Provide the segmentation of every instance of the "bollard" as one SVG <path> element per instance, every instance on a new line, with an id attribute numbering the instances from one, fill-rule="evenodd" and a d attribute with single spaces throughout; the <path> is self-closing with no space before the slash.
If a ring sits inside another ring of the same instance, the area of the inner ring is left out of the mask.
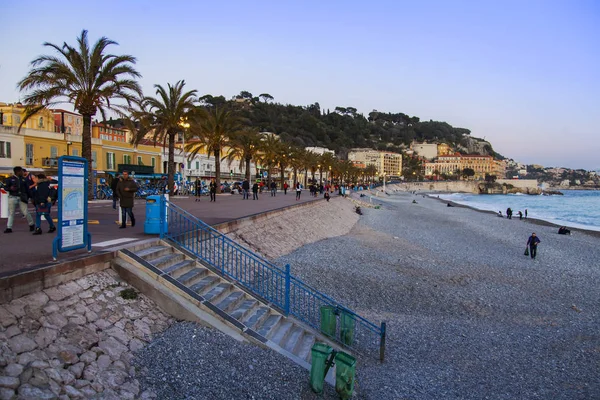
<path id="1" fill-rule="evenodd" d="M 8 218 L 8 193 L 5 189 L 0 189 L 0 218 Z"/>

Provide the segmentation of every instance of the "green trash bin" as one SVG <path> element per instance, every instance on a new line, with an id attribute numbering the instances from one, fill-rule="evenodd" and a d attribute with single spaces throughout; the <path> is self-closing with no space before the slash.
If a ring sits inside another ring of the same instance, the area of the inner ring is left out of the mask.
<path id="1" fill-rule="evenodd" d="M 335 313 L 336 309 L 334 306 L 323 306 L 320 308 L 321 318 L 321 332 L 326 335 L 331 337 L 335 337 L 336 329 L 336 317 Z"/>
<path id="2" fill-rule="evenodd" d="M 335 357 L 336 371 L 336 383 L 335 388 L 341 399 L 346 400 L 351 398 L 353 393 L 355 377 L 356 359 L 347 353 L 342 352 L 338 352 Z"/>
<path id="3" fill-rule="evenodd" d="M 310 375 L 310 385 L 312 390 L 316 393 L 322 393 L 326 371 L 326 362 L 333 350 L 331 347 L 323 343 L 316 342 L 312 347 L 311 352 L 312 357 Z"/>
<path id="4" fill-rule="evenodd" d="M 353 344 L 355 328 L 355 317 L 354 315 L 344 311 L 341 311 L 340 322 L 340 338 L 341 342 L 349 346 Z"/>

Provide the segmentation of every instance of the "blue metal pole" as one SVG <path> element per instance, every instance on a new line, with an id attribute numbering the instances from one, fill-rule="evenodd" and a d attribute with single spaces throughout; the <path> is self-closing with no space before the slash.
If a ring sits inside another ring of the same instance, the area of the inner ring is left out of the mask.
<path id="1" fill-rule="evenodd" d="M 290 272 L 290 265 L 286 263 L 285 268 L 285 274 L 286 272 L 285 279 L 285 306 L 284 308 L 286 316 L 289 315 L 290 309 L 290 289 L 291 285 Z"/>
<path id="2" fill-rule="evenodd" d="M 160 226 L 160 238 L 163 239 L 165 235 L 164 224 L 164 223 L 166 216 L 166 204 L 165 200 L 164 195 L 160 195 L 159 201 L 159 205 L 160 209 L 159 208 L 160 218 L 160 222 L 159 220 Z"/>

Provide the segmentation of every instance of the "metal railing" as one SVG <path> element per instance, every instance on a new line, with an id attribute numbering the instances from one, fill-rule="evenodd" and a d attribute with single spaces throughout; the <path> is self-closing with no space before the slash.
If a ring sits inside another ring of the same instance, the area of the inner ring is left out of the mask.
<path id="1" fill-rule="evenodd" d="M 279 309 L 286 315 L 291 315 L 311 327 L 324 333 L 321 327 L 322 310 L 328 309 L 340 316 L 334 332 L 328 331 L 330 339 L 357 352 L 371 354 L 379 352 L 380 361 L 384 359 L 386 328 L 384 323 L 378 326 L 353 312 L 299 279 L 291 275 L 289 263 L 282 269 L 239 244 L 181 208 L 161 197 L 160 214 L 161 222 L 167 220 L 166 224 L 160 224 L 160 237 L 172 241 L 235 282 Z"/>

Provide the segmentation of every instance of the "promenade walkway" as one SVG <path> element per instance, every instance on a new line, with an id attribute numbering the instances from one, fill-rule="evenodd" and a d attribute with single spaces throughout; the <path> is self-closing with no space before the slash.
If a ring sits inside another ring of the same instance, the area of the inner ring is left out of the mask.
<path id="1" fill-rule="evenodd" d="M 217 196 L 216 202 L 210 202 L 206 195 L 197 203 L 194 197 L 175 197 L 170 199 L 175 204 L 201 219 L 208 224 L 213 225 L 281 208 L 322 199 L 322 195 L 314 199 L 306 189 L 300 200 L 296 201 L 294 192 L 289 190 L 286 196 L 280 190 L 274 198 L 267 192 L 263 192 L 258 200 L 243 200 L 241 195 L 221 194 Z M 47 234 L 47 221 L 42 221 L 43 235 L 33 236 L 29 231 L 26 220 L 18 216 L 15 220 L 12 234 L 1 233 L 6 226 L 6 219 L 0 219 L 0 276 L 8 272 L 27 269 L 52 262 L 52 241 L 56 234 Z M 118 217 L 117 210 L 112 210 L 112 201 L 99 201 L 91 202 L 88 207 L 90 224 L 88 225 L 93 244 L 92 253 L 108 250 L 113 246 L 157 236 L 144 234 L 145 208 L 145 200 L 136 200 L 134 210 L 137 226 L 119 230 L 117 223 Z M 85 254 L 86 250 L 78 250 L 59 254 L 58 261 L 78 255 Z M 55 219 L 58 213 L 53 208 L 52 213 Z M 30 212 L 35 212 L 30 205 Z"/>

